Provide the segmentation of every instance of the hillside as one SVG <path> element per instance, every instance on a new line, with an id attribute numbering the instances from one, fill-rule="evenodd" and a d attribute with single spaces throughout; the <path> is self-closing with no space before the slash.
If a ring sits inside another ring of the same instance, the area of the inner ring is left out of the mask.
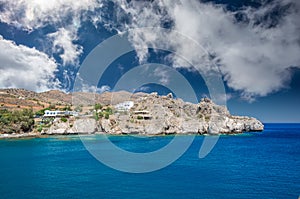
<path id="1" fill-rule="evenodd" d="M 37 111 L 47 107 L 51 105 L 57 105 L 58 107 L 62 106 L 69 105 L 71 104 L 71 100 L 72 98 L 70 94 L 67 94 L 61 91 L 56 90 L 39 93 L 34 92 L 23 89 L 1 89 L 0 92 L 0 100 L 1 108 L 4 109 L 14 109 L 12 110 L 18 109 L 31 108 L 35 111 Z"/>
<path id="2" fill-rule="evenodd" d="M 65 93 L 61 91 L 55 90 L 48 91 L 39 93 L 34 92 L 23 89 L 0 89 L 0 105 L 2 109 L 6 109 L 13 110 L 18 109 L 31 108 L 35 111 L 37 111 L 50 106 L 50 105 L 54 105 L 59 108 L 72 105 L 72 97 L 82 100 L 82 102 L 76 102 L 76 104 L 91 105 L 98 103 L 105 105 L 113 104 L 117 104 L 125 100 L 134 99 L 144 95 L 143 93 L 138 93 L 133 95 L 130 93 L 125 91 L 113 92 L 105 92 L 101 94 L 93 93 L 82 93 L 78 92 L 74 93 Z"/>
<path id="3" fill-rule="evenodd" d="M 151 94 L 148 94 L 134 100 L 134 105 L 128 112 L 121 111 L 117 111 L 108 119 L 102 118 L 100 121 L 100 126 L 102 127 L 102 131 L 112 134 L 142 134 L 147 135 L 170 134 L 226 134 L 241 133 L 247 131 L 262 131 L 264 127 L 262 123 L 257 119 L 245 116 L 232 116 L 226 107 L 214 104 L 210 99 L 204 98 L 197 104 L 188 103 L 180 99 L 174 99 L 171 94 L 164 96 L 160 96 L 155 93 Z"/>
<path id="4" fill-rule="evenodd" d="M 214 104 L 210 99 L 204 98 L 197 104 L 188 103 L 180 99 L 174 99 L 171 93 L 166 96 L 160 96 L 156 93 L 147 94 L 143 93 L 132 94 L 126 91 L 112 92 L 106 92 L 101 94 L 87 93 L 74 93 L 70 94 L 55 90 L 39 93 L 34 92 L 21 89 L 2 89 L 0 92 L 0 101 L 1 105 L 0 110 L 7 115 L 2 118 L 6 121 L 1 126 L 14 126 L 19 127 L 2 132 L 28 133 L 23 130 L 21 132 L 17 129 L 28 129 L 32 132 L 51 135 L 56 134 L 66 134 L 89 133 L 101 132 L 111 134 L 139 134 L 148 135 L 171 134 L 218 134 L 223 133 L 227 134 L 240 133 L 247 131 L 262 131 L 264 127 L 262 123 L 257 119 L 244 116 L 232 116 L 226 107 Z M 31 119 L 34 117 L 22 119 L 32 126 L 26 127 L 24 122 L 17 122 L 15 118 L 24 118 L 22 115 L 25 109 L 32 109 L 34 113 L 45 109 L 46 108 L 54 110 L 60 109 L 62 110 L 73 109 L 80 108 L 79 115 L 75 117 L 57 118 L 46 121 L 36 118 L 34 128 Z M 131 101 L 132 107 L 127 110 L 119 110 L 115 105 L 125 101 Z M 76 105 L 72 106 L 73 99 Z M 94 104 L 99 104 L 98 109 Z"/>

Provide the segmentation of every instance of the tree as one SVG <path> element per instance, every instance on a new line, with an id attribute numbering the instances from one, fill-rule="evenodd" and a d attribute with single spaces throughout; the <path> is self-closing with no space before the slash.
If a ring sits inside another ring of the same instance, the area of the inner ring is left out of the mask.
<path id="1" fill-rule="evenodd" d="M 98 115 L 99 118 L 103 118 L 104 114 L 103 112 L 100 112 Z"/>
<path id="2" fill-rule="evenodd" d="M 21 110 L 9 111 L 5 109 L 6 110 L 0 110 L 0 128 L 3 133 L 12 133 L 27 132 L 31 130 L 34 125 L 33 113 L 32 109 L 25 109 Z"/>
<path id="3" fill-rule="evenodd" d="M 106 111 L 109 115 L 113 114 L 113 111 L 111 107 L 107 107 Z"/>
<path id="4" fill-rule="evenodd" d="M 101 109 L 102 109 L 102 105 L 98 103 L 97 102 L 94 106 L 94 109 L 97 111 Z"/>
<path id="5" fill-rule="evenodd" d="M 50 108 L 46 108 L 42 109 L 36 112 L 35 115 L 38 116 L 43 116 L 44 115 L 46 110 L 50 110 Z"/>

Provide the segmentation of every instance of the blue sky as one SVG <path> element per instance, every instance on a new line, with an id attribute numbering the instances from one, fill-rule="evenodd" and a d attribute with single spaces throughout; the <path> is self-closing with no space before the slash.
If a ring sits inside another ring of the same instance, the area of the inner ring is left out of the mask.
<path id="1" fill-rule="evenodd" d="M 208 89 L 202 76 L 197 70 L 209 73 L 213 64 L 218 67 L 226 92 L 227 106 L 233 114 L 254 116 L 265 122 L 300 122 L 300 45 L 299 0 L 204 0 L 200 1 L 192 0 L 183 1 L 177 0 L 135 1 L 115 0 L 111 1 L 103 0 L 62 1 L 52 0 L 47 2 L 30 0 L 0 0 L 0 7 L 0 88 L 10 87 L 23 88 L 36 91 L 43 91 L 51 89 L 60 89 L 66 91 L 71 91 L 78 72 L 84 60 L 97 45 L 114 35 L 129 31 L 129 40 L 135 51 L 119 57 L 108 68 L 97 86 L 99 92 L 115 90 L 114 86 L 122 76 L 140 64 L 151 63 L 159 63 L 167 66 L 183 75 L 189 82 L 198 98 L 209 96 Z M 169 92 L 168 83 L 173 79 L 171 74 L 163 70 L 154 72 L 165 85 L 154 84 L 142 85 L 135 89 L 149 92 L 157 90 L 162 94 Z M 161 27 L 169 30 L 165 38 L 155 32 L 148 35 L 137 30 L 143 27 Z M 194 48 L 191 44 L 182 41 L 173 35 L 178 32 L 196 42 L 201 48 Z M 175 53 L 160 51 L 155 48 L 162 43 Z M 187 64 L 179 56 L 193 61 Z M 151 45 L 151 49 L 143 48 Z"/>

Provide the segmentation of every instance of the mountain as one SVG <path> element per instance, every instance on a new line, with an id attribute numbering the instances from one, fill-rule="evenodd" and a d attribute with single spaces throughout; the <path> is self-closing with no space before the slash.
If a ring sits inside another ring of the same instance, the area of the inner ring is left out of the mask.
<path id="1" fill-rule="evenodd" d="M 39 93 L 34 92 L 23 89 L 0 89 L 0 104 L 2 109 L 18 109 L 31 108 L 35 111 L 37 111 L 50 106 L 51 105 L 56 105 L 59 107 L 66 106 L 71 104 L 71 95 L 65 93 L 61 91 L 55 90 Z"/>

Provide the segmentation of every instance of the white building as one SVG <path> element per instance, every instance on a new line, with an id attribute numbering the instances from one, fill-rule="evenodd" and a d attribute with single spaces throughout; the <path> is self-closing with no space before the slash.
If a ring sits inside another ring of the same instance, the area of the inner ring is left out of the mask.
<path id="1" fill-rule="evenodd" d="M 126 101 L 121 103 L 120 103 L 116 105 L 115 104 L 115 109 L 118 111 L 127 111 L 131 109 L 133 107 L 134 103 L 133 101 Z"/>
<path id="2" fill-rule="evenodd" d="M 60 111 L 58 110 L 54 111 L 46 110 L 44 116 L 45 117 L 56 117 L 71 116 L 78 116 L 78 112 L 74 111 Z"/>

